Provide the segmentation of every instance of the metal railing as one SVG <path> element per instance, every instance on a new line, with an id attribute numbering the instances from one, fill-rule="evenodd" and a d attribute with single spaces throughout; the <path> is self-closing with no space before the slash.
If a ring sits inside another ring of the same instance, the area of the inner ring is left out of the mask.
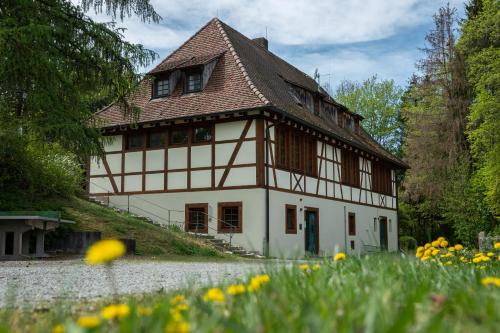
<path id="1" fill-rule="evenodd" d="M 127 204 L 123 205 L 111 204 L 110 197 L 114 195 L 107 189 L 91 181 L 89 183 L 107 192 L 97 194 L 93 197 L 105 197 L 107 200 L 106 205 L 109 207 L 115 207 L 123 211 L 125 207 L 128 213 L 130 213 L 130 209 L 141 211 L 157 220 L 164 221 L 169 227 L 173 224 L 179 226 L 180 229 L 189 232 L 193 232 L 189 228 L 189 221 L 184 220 L 180 221 L 171 219 L 171 213 L 185 213 L 185 210 L 180 210 L 167 208 L 157 203 L 148 200 L 142 197 L 127 195 Z M 209 230 L 214 231 L 217 236 L 225 237 L 230 249 L 232 248 L 232 242 L 234 234 L 234 231 L 237 227 L 221 219 L 212 216 L 207 213 L 198 211 L 197 213 L 202 214 L 203 218 L 207 217 L 207 232 Z M 168 217 L 166 219 L 143 208 L 131 204 L 131 199 L 138 199 L 161 210 L 166 212 Z M 228 233 L 219 234 L 219 228 L 215 228 L 210 225 L 211 220 L 217 223 L 221 223 L 224 227 L 229 229 Z M 200 232 L 197 222 L 194 232 L 195 236 L 198 236 L 205 233 Z M 187 224 L 188 228 L 183 228 Z"/>

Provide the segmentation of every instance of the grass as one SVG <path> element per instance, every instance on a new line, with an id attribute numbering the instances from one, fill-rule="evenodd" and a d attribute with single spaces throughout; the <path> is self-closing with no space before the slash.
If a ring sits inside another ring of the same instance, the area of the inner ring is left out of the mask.
<path id="1" fill-rule="evenodd" d="M 135 217 L 125 212 L 119 212 L 79 198 L 74 197 L 70 199 L 51 199 L 50 201 L 40 202 L 36 209 L 47 209 L 58 210 L 62 212 L 62 217 L 75 221 L 76 225 L 57 229 L 52 237 L 64 237 L 64 233 L 72 230 L 85 231 L 100 231 L 103 238 L 131 238 L 136 240 L 136 252 L 140 256 L 173 259 L 177 259 L 189 256 L 191 260 L 207 258 L 228 258 L 222 252 L 213 247 L 182 232 L 157 226 Z M 50 242 L 50 236 L 47 241 Z"/>
<path id="2" fill-rule="evenodd" d="M 500 262 L 496 260 L 489 263 L 482 270 L 479 265 L 458 263 L 454 265 L 446 266 L 431 262 L 421 262 L 414 259 L 382 254 L 359 258 L 350 256 L 344 261 L 323 260 L 315 270 L 312 263 L 307 267 L 301 267 L 299 263 L 269 266 L 264 271 L 271 279 L 252 292 L 247 291 L 238 295 L 228 295 L 227 285 L 241 283 L 248 287 L 251 277 L 217 286 L 224 294 L 224 303 L 211 301 L 206 288 L 180 290 L 174 293 L 152 294 L 137 298 L 132 297 L 119 300 L 128 304 L 131 312 L 122 319 L 109 320 L 101 319 L 100 326 L 90 330 L 84 330 L 75 323 L 81 315 L 99 315 L 102 303 L 79 304 L 73 303 L 51 307 L 49 311 L 43 313 L 15 310 L 4 310 L 0 315 L 0 322 L 4 322 L 4 332 L 49 332 L 54 325 L 62 323 L 68 332 L 185 332 L 186 327 L 192 332 L 420 332 L 496 332 L 500 326 L 500 288 L 493 285 L 484 285 L 480 282 L 484 276 L 500 276 Z M 171 302 L 176 293 L 186 296 L 184 310 Z M 103 303 L 113 303 L 109 300 Z"/>

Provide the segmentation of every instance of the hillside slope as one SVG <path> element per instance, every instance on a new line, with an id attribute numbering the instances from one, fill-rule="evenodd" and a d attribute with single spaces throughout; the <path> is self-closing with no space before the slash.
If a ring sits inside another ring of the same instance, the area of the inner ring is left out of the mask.
<path id="1" fill-rule="evenodd" d="M 76 197 L 69 199 L 57 199 L 42 203 L 38 209 L 49 209 L 61 211 L 63 218 L 75 221 L 75 225 L 58 229 L 55 235 L 63 236 L 68 230 L 89 231 L 100 231 L 103 238 L 131 238 L 136 240 L 137 254 L 147 256 L 158 256 L 162 257 L 183 256 L 212 257 L 221 257 L 225 256 L 222 252 L 211 246 L 180 231 L 157 226 L 124 212 L 118 212 L 112 209 Z"/>

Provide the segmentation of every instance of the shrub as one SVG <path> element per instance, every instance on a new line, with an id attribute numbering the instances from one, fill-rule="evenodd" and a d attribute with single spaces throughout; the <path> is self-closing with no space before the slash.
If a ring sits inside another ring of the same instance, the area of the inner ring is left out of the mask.
<path id="1" fill-rule="evenodd" d="M 415 250 L 417 247 L 417 240 L 414 238 L 410 236 L 401 236 L 400 239 L 400 245 L 401 249 L 407 252 L 411 250 Z"/>

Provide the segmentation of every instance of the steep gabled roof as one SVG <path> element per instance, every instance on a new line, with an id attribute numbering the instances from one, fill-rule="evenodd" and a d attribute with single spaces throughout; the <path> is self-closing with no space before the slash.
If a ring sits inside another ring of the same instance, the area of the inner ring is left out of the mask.
<path id="1" fill-rule="evenodd" d="M 325 101 L 335 104 L 348 112 L 346 108 L 335 102 L 312 78 L 277 56 L 258 43 L 253 41 L 219 20 L 214 18 L 152 70 L 149 74 L 154 74 L 175 69 L 207 63 L 218 57 L 216 66 L 204 90 L 196 94 L 184 95 L 179 84 L 170 97 L 151 99 L 151 82 L 145 79 L 141 84 L 140 90 L 131 101 L 143 109 L 138 123 L 194 116 L 200 116 L 244 109 L 268 107 L 300 122 L 304 123 L 354 146 L 375 154 L 401 167 L 406 168 L 406 164 L 388 152 L 376 142 L 363 130 L 356 133 L 339 126 L 324 114 L 315 114 L 305 107 L 300 105 L 290 92 L 290 83 L 304 88 L 312 92 L 317 92 L 323 96 Z M 112 105 L 98 113 L 99 118 L 105 121 L 107 127 L 129 124 L 131 120 L 123 116 L 118 106 Z"/>

